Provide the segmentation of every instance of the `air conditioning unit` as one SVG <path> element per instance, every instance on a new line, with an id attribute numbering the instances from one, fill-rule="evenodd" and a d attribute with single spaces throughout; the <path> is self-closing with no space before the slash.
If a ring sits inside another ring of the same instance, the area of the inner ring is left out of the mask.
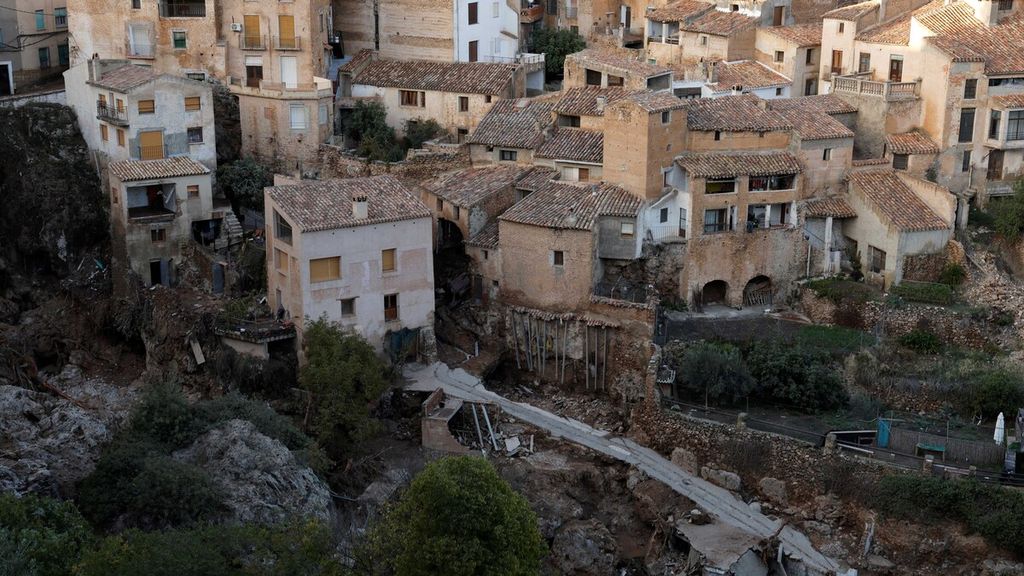
<path id="1" fill-rule="evenodd" d="M 231 26 L 231 30 L 234 32 L 241 32 L 242 30 L 242 24 L 240 23 L 236 23 L 232 22 L 230 26 Z"/>

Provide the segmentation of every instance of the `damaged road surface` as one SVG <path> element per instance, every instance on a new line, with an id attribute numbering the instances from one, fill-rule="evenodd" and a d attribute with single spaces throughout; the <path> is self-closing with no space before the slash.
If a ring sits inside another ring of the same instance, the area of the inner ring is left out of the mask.
<path id="1" fill-rule="evenodd" d="M 781 521 L 772 519 L 753 509 L 733 494 L 685 471 L 657 453 L 627 438 L 616 437 L 578 421 L 559 416 L 533 406 L 512 401 L 486 389 L 476 377 L 460 369 L 452 370 L 440 362 L 429 366 L 410 366 L 406 368 L 407 390 L 432 391 L 442 387 L 445 394 L 465 401 L 492 403 L 513 417 L 547 431 L 553 436 L 563 438 L 636 467 L 693 502 L 709 515 L 737 530 L 747 533 L 771 548 L 790 574 L 825 575 L 837 573 L 839 566 L 836 562 L 817 551 L 805 535 Z"/>

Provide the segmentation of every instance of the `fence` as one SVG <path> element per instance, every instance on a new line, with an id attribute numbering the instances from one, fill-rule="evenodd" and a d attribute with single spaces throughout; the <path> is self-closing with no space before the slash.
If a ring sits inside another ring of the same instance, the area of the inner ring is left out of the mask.
<path id="1" fill-rule="evenodd" d="M 602 283 L 595 284 L 593 291 L 593 295 L 597 296 L 637 303 L 646 303 L 648 298 L 648 288 L 645 286 L 635 286 L 620 282 L 610 283 Z"/>
<path id="2" fill-rule="evenodd" d="M 1005 447 L 995 444 L 993 440 L 977 441 L 959 438 L 952 438 L 918 431 L 895 428 L 890 428 L 888 448 L 898 452 L 917 455 L 919 448 L 928 451 L 937 451 L 933 448 L 942 448 L 943 456 L 937 458 L 946 461 L 979 466 L 994 466 L 1003 464 L 1005 453 Z"/>

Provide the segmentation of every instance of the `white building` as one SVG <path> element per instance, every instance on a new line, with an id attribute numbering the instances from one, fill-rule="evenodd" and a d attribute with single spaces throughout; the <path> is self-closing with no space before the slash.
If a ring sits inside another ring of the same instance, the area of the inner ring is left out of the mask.
<path id="1" fill-rule="evenodd" d="M 272 309 L 295 320 L 300 346 L 304 321 L 323 317 L 361 335 L 380 352 L 393 352 L 393 344 L 401 340 L 403 345 L 415 344 L 422 337 L 432 338 L 434 307 L 434 287 L 431 214 L 425 205 L 393 176 L 384 176 L 304 182 L 300 184 L 270 187 L 265 190 L 267 266 L 269 303 Z"/>
<path id="2" fill-rule="evenodd" d="M 520 47 L 519 32 L 519 11 L 512 8 L 512 3 L 499 1 L 483 2 L 464 0 L 454 0 L 453 5 L 454 35 L 453 42 L 455 49 L 454 60 L 458 62 L 515 62 Z"/>

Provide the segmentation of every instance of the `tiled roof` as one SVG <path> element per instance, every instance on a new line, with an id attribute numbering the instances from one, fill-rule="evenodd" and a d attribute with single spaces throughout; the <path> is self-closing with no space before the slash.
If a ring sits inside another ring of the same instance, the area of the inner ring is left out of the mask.
<path id="1" fill-rule="evenodd" d="M 733 177 L 741 175 L 762 176 L 788 174 L 793 174 L 801 172 L 802 168 L 797 158 L 787 152 L 776 152 L 767 154 L 749 153 L 707 153 L 687 154 L 676 158 L 676 163 L 694 177 L 709 178 L 718 178 Z"/>
<path id="2" fill-rule="evenodd" d="M 518 189 L 531 192 L 537 190 L 548 182 L 557 178 L 558 171 L 554 169 L 542 166 L 534 166 L 517 182 L 516 187 Z"/>
<path id="3" fill-rule="evenodd" d="M 833 196 L 832 197 L 822 198 L 809 200 L 804 206 L 804 215 L 808 218 L 825 218 L 829 217 L 838 218 L 852 218 L 857 216 L 856 212 L 842 196 Z"/>
<path id="4" fill-rule="evenodd" d="M 504 189 L 511 189 L 519 178 L 526 172 L 526 168 L 512 165 L 495 166 L 468 168 L 444 173 L 422 183 L 422 187 L 447 201 L 461 207 L 469 208 L 485 200 L 494 194 Z"/>
<path id="5" fill-rule="evenodd" d="M 404 220 L 431 217 L 428 208 L 392 175 L 370 177 L 309 181 L 294 185 L 276 186 L 267 189 L 270 196 L 278 205 L 281 211 L 295 223 L 301 231 L 308 232 L 377 224 Z M 368 217 L 364 219 L 358 219 L 353 216 L 352 197 L 367 196 Z"/>
<path id="6" fill-rule="evenodd" d="M 534 149 L 543 142 L 543 130 L 552 122 L 551 111 L 553 106 L 550 101 L 533 101 L 525 99 L 505 99 L 494 104 L 468 139 L 467 143 L 527 149 Z"/>
<path id="7" fill-rule="evenodd" d="M 561 127 L 537 150 L 535 157 L 579 162 L 596 163 L 603 163 L 603 131 L 587 130 L 577 128 Z"/>
<path id="8" fill-rule="evenodd" d="M 128 64 L 106 72 L 98 79 L 91 83 L 96 86 L 120 92 L 126 92 L 134 88 L 146 83 L 155 78 L 158 75 L 149 67 L 138 66 L 133 64 Z"/>
<path id="9" fill-rule="evenodd" d="M 599 216 L 608 216 L 636 217 L 642 204 L 641 200 L 620 187 L 605 183 L 585 185 L 555 181 L 550 181 L 500 215 L 499 220 L 550 228 L 584 230 L 591 230 Z"/>
<path id="10" fill-rule="evenodd" d="M 652 11 L 646 13 L 646 19 L 657 22 L 681 22 L 691 17 L 715 8 L 715 4 L 696 0 L 678 0 Z"/>
<path id="11" fill-rule="evenodd" d="M 353 56 L 351 60 L 340 67 L 338 72 L 352 72 L 358 70 L 362 65 L 365 62 L 373 57 L 374 51 L 370 49 L 362 49 Z"/>
<path id="12" fill-rule="evenodd" d="M 773 99 L 768 102 L 769 106 L 776 110 L 783 110 L 796 107 L 801 108 L 812 108 L 822 113 L 831 115 L 857 113 L 858 109 L 835 94 L 823 94 L 817 95 L 778 99 Z"/>
<path id="13" fill-rule="evenodd" d="M 589 48 L 566 56 L 566 58 L 593 65 L 600 65 L 608 69 L 617 70 L 620 76 L 635 74 L 645 77 L 657 76 L 671 72 L 670 68 L 649 63 L 644 59 L 632 56 L 616 50 L 597 48 Z"/>
<path id="14" fill-rule="evenodd" d="M 852 167 L 863 167 L 883 165 L 891 165 L 891 160 L 888 158 L 862 158 L 852 160 Z"/>
<path id="15" fill-rule="evenodd" d="M 1024 72 L 1024 52 L 1021 48 L 1024 44 L 1024 20 L 1018 17 L 1007 22 L 990 28 L 985 26 L 967 27 L 950 34 L 944 34 L 928 38 L 934 45 L 951 56 L 956 61 L 985 62 L 985 72 L 990 75 L 1017 74 Z"/>
<path id="16" fill-rule="evenodd" d="M 492 221 L 471 238 L 466 241 L 466 245 L 473 246 L 485 249 L 498 249 L 499 245 L 499 227 L 497 221 Z"/>
<path id="17" fill-rule="evenodd" d="M 644 91 L 631 94 L 626 99 L 636 104 L 649 113 L 653 113 L 676 109 L 681 109 L 687 107 L 687 102 L 677 97 L 668 90 L 654 92 L 652 91 Z"/>
<path id="18" fill-rule="evenodd" d="M 701 98 L 690 100 L 687 107 L 688 125 L 691 130 L 706 131 L 750 131 L 763 132 L 787 130 L 792 128 L 792 124 L 777 112 L 762 108 L 763 101 L 754 95 L 725 96 L 716 98 Z"/>
<path id="19" fill-rule="evenodd" d="M 720 36 L 728 36 L 739 31 L 754 27 L 756 23 L 756 18 L 744 15 L 739 12 L 724 12 L 713 10 L 703 14 L 681 26 L 684 31 L 709 34 Z"/>
<path id="20" fill-rule="evenodd" d="M 832 105 L 818 96 L 781 99 L 768 100 L 769 107 L 775 110 L 790 122 L 802 140 L 818 140 L 854 137 L 854 133 L 846 126 L 832 117 L 827 110 L 833 109 L 846 110 Z M 842 101 L 837 97 L 831 96 L 837 100 Z"/>
<path id="21" fill-rule="evenodd" d="M 109 169 L 118 179 L 125 182 L 210 174 L 210 170 L 202 164 L 188 157 L 182 156 L 153 160 L 123 160 L 110 164 Z"/>
<path id="22" fill-rule="evenodd" d="M 799 47 L 816 46 L 822 44 L 822 23 L 814 23 L 785 26 L 763 27 L 758 29 L 759 34 L 762 32 L 771 34 L 788 41 Z"/>
<path id="23" fill-rule="evenodd" d="M 874 10 L 878 9 L 880 3 L 879 0 L 870 0 L 838 8 L 825 13 L 822 18 L 836 19 L 840 20 L 855 21 L 863 15 Z"/>
<path id="24" fill-rule="evenodd" d="M 860 191 L 895 226 L 903 231 L 920 231 L 948 229 L 950 225 L 936 214 L 891 170 L 850 172 L 848 177 L 854 189 Z"/>
<path id="25" fill-rule="evenodd" d="M 518 65 L 477 62 L 451 62 L 401 61 L 386 59 L 376 59 L 369 63 L 353 79 L 354 84 L 406 89 L 479 94 L 502 94 L 513 78 Z"/>
<path id="26" fill-rule="evenodd" d="M 995 96 L 990 98 L 993 103 L 1004 108 L 1024 108 L 1024 94 L 1012 94 L 1010 95 Z"/>
<path id="27" fill-rule="evenodd" d="M 597 100 L 600 95 L 604 97 L 606 106 L 627 96 L 629 93 L 620 87 L 603 88 L 595 86 L 567 88 L 554 107 L 554 111 L 564 115 L 587 116 L 603 116 L 603 110 L 599 110 Z"/>
<path id="28" fill-rule="evenodd" d="M 910 36 L 911 18 L 915 19 L 934 34 L 946 34 L 966 28 L 981 26 L 980 22 L 975 18 L 973 9 L 964 2 L 960 1 L 945 5 L 945 0 L 934 0 L 909 14 L 905 14 L 893 19 L 867 28 L 857 35 L 856 39 L 865 42 L 898 45 L 908 45 Z"/>
<path id="29" fill-rule="evenodd" d="M 887 144 L 891 152 L 895 154 L 935 154 L 939 153 L 939 149 L 937 145 L 931 141 L 928 137 L 917 130 L 901 134 L 891 134 L 886 137 Z"/>
<path id="30" fill-rule="evenodd" d="M 871 43 L 897 45 L 906 45 L 909 43 L 910 29 L 910 15 L 908 14 L 885 22 L 870 26 L 866 28 L 856 36 L 856 40 Z"/>
<path id="31" fill-rule="evenodd" d="M 707 84 L 715 92 L 723 92 L 731 90 L 735 86 L 740 86 L 744 89 L 754 89 L 788 85 L 792 84 L 792 80 L 773 70 L 761 63 L 753 60 L 741 60 L 732 62 L 720 62 L 716 64 L 717 76 L 717 82 Z"/>

